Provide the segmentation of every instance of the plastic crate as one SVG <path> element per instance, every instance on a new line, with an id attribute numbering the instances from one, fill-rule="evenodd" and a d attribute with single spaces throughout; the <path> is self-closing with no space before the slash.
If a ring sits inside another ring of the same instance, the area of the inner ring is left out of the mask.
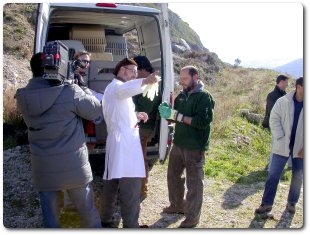
<path id="1" fill-rule="evenodd" d="M 72 39 L 81 41 L 84 45 L 87 51 L 92 52 L 104 52 L 105 50 L 106 45 L 105 32 L 104 28 L 102 26 L 94 27 L 85 27 L 79 26 L 81 27 L 73 27 L 72 30 L 71 35 Z"/>
<path id="2" fill-rule="evenodd" d="M 128 57 L 128 52 L 126 38 L 127 37 L 115 35 L 107 35 L 106 38 L 106 45 L 105 52 L 107 52 L 112 53 L 113 57 L 113 61 L 121 61 L 123 58 Z"/>

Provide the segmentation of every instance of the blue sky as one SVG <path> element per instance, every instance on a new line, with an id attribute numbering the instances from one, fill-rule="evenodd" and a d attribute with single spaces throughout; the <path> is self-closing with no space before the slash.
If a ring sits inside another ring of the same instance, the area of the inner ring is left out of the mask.
<path id="1" fill-rule="evenodd" d="M 187 2 L 179 3 L 169 2 L 169 8 L 176 13 L 196 31 L 205 47 L 211 51 L 217 53 L 221 60 L 233 64 L 235 59 L 239 57 L 242 66 L 249 67 L 259 67 L 272 68 L 303 57 L 303 7 L 301 3 L 290 3 L 286 2 L 272 3 L 251 3 L 245 2 L 231 3 L 227 2 L 223 3 L 198 2 L 192 3 Z"/>

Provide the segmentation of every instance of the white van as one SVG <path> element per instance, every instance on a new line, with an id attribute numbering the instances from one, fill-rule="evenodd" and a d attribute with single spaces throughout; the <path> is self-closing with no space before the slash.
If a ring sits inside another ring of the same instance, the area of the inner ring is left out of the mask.
<path id="1" fill-rule="evenodd" d="M 113 78 L 113 70 L 116 64 L 125 57 L 131 57 L 135 55 L 142 55 L 147 56 L 155 70 L 159 71 L 162 81 L 160 85 L 160 89 L 162 94 L 162 100 L 172 102 L 173 98 L 174 82 L 173 63 L 169 30 L 168 19 L 168 9 L 166 3 L 158 4 L 161 10 L 145 7 L 119 4 L 105 3 L 41 3 L 38 8 L 35 42 L 35 53 L 43 51 L 44 44 L 50 41 L 59 40 L 69 48 L 69 58 L 75 51 L 86 50 L 92 54 L 90 67 L 87 76 L 88 87 L 103 94 L 105 88 Z M 155 137 L 148 148 L 148 154 L 151 163 L 159 158 L 162 164 L 166 158 L 172 141 L 172 127 L 168 125 L 167 120 L 161 119 L 157 129 L 159 131 L 154 130 Z M 88 146 L 92 146 L 89 150 L 90 154 L 105 154 L 105 143 L 107 134 L 105 122 L 95 126 L 93 135 L 88 132 L 87 137 Z M 129 47 L 128 41 L 135 41 L 136 48 Z"/>

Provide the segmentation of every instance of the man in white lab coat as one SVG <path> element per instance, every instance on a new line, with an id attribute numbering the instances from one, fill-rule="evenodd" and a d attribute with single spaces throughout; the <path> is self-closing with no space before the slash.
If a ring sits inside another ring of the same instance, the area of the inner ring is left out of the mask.
<path id="1" fill-rule="evenodd" d="M 139 227 L 138 221 L 140 209 L 140 199 L 141 181 L 146 175 L 142 150 L 139 135 L 139 129 L 137 124 L 140 120 L 147 121 L 148 115 L 143 112 L 136 113 L 134 104 L 132 100 L 132 96 L 142 93 L 148 84 L 152 84 L 157 82 L 155 74 L 151 74 L 147 78 L 137 79 L 137 65 L 135 61 L 131 59 L 125 58 L 116 65 L 114 72 L 115 77 L 105 90 L 102 102 L 104 117 L 107 127 L 108 134 L 106 146 L 105 169 L 103 177 L 104 184 L 103 189 L 102 218 L 102 223 L 104 227 L 112 227 L 113 221 L 113 215 L 115 211 L 117 198 L 119 192 L 122 219 L 124 228 L 135 228 Z"/>

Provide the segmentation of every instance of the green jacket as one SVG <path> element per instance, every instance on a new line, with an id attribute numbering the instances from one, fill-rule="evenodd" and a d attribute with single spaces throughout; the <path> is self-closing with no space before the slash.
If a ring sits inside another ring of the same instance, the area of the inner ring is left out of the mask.
<path id="1" fill-rule="evenodd" d="M 190 150 L 199 150 L 204 151 L 208 150 L 209 144 L 210 134 L 210 130 L 211 124 L 213 120 L 215 102 L 211 94 L 207 91 L 203 91 L 203 85 L 200 81 L 198 85 L 194 91 L 188 94 L 183 91 L 176 97 L 174 104 L 174 109 L 184 115 L 192 118 L 191 126 L 183 123 L 176 122 L 175 127 L 174 139 L 173 143 L 179 147 Z"/>
<path id="2" fill-rule="evenodd" d="M 145 97 L 144 98 L 142 94 L 137 95 L 133 97 L 133 101 L 135 105 L 135 111 L 138 112 L 145 112 L 147 113 L 149 118 L 147 122 L 145 124 L 142 120 L 139 124 L 140 128 L 150 129 L 154 129 L 155 128 L 158 112 L 158 106 L 160 105 L 161 101 L 161 97 L 160 93 L 156 96 L 155 96 L 153 101 L 152 102 L 149 98 Z"/>

